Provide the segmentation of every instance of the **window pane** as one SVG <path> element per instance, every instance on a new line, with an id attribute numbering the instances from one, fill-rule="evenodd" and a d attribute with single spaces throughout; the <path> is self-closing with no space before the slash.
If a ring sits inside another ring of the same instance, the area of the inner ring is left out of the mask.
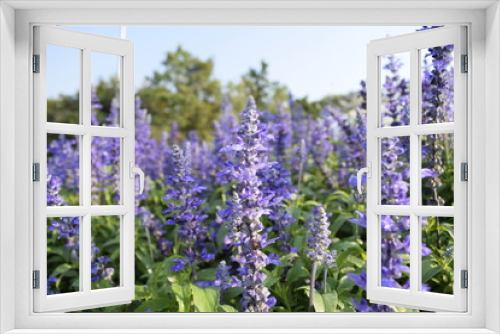
<path id="1" fill-rule="evenodd" d="M 80 98 L 79 94 L 81 78 L 80 79 L 81 66 L 80 58 L 81 50 L 77 49 L 52 45 L 47 45 L 47 121 L 51 122 L 79 124 L 80 120 Z"/>
<path id="2" fill-rule="evenodd" d="M 420 50 L 421 65 L 422 111 L 422 124 L 453 122 L 454 118 L 454 70 L 453 66 L 454 58 L 454 45 L 447 45 L 426 49 Z"/>
<path id="3" fill-rule="evenodd" d="M 453 294 L 454 270 L 454 219 L 450 217 L 422 217 L 422 290 L 438 293 L 449 294 Z"/>
<path id="4" fill-rule="evenodd" d="M 79 184 L 80 156 L 79 152 L 80 146 L 80 136 L 49 134 L 47 136 L 47 206 L 79 205 Z"/>
<path id="5" fill-rule="evenodd" d="M 66 217 L 62 218 L 47 218 L 47 295 L 79 291 L 79 235 L 80 217 Z"/>
<path id="6" fill-rule="evenodd" d="M 92 205 L 116 205 L 120 204 L 120 153 L 121 139 L 108 137 L 92 137 L 91 157 L 92 165 Z"/>
<path id="7" fill-rule="evenodd" d="M 394 137 L 381 138 L 381 154 L 382 158 L 381 165 L 381 205 L 409 205 L 410 197 L 409 189 L 410 183 L 410 173 L 409 156 L 410 140 L 408 136 Z"/>
<path id="8" fill-rule="evenodd" d="M 121 65 L 121 57 L 119 56 L 95 52 L 91 52 L 91 73 L 92 95 L 92 125 L 116 127 L 120 127 L 120 78 L 119 73 Z"/>
<path id="9" fill-rule="evenodd" d="M 409 289 L 410 283 L 409 277 L 410 273 L 410 218 L 407 216 L 397 216 L 381 215 L 381 232 L 382 236 L 381 245 L 381 286 L 385 287 Z"/>
<path id="10" fill-rule="evenodd" d="M 422 205 L 445 206 L 453 206 L 454 202 L 454 189 L 453 185 L 454 181 L 453 134 L 441 134 L 437 135 L 427 135 L 421 136 L 422 148 L 422 169 L 421 173 L 422 181 Z"/>
<path id="11" fill-rule="evenodd" d="M 410 52 L 404 52 L 403 53 L 393 54 L 380 57 L 381 65 L 381 126 L 395 126 L 410 125 Z"/>
<path id="12" fill-rule="evenodd" d="M 91 275 L 92 289 L 94 290 L 120 286 L 120 216 L 95 216 L 91 218 L 91 232 L 92 236 L 91 255 Z"/>

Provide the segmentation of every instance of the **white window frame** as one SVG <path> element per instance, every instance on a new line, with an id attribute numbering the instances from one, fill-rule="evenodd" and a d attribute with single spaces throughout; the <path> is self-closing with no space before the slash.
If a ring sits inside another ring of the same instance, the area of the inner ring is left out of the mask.
<path id="1" fill-rule="evenodd" d="M 467 290 L 461 287 L 461 270 L 467 270 L 467 238 L 466 234 L 467 220 L 467 182 L 461 180 L 461 163 L 467 163 L 467 73 L 461 73 L 461 55 L 467 55 L 466 26 L 450 26 L 380 39 L 371 41 L 367 47 L 367 161 L 372 170 L 367 181 L 367 297 L 371 302 L 434 311 L 453 311 L 462 312 L 467 310 Z M 422 124 L 421 52 L 427 53 L 428 48 L 454 44 L 454 121 L 446 123 Z M 454 279 L 452 295 L 421 291 L 422 273 L 422 216 L 441 217 L 454 217 Z M 421 136 L 423 135 L 453 133 L 454 166 L 454 206 L 430 206 L 422 204 L 421 169 L 422 164 L 421 149 Z M 410 289 L 395 289 L 381 286 L 381 215 L 409 216 L 410 222 Z M 383 126 L 381 119 L 383 112 L 381 97 L 382 66 L 381 61 L 382 56 L 398 54 L 402 52 L 409 52 L 410 84 L 410 124 L 395 127 Z M 410 139 L 409 163 L 410 171 L 410 205 L 381 205 L 381 142 L 384 138 L 399 137 L 406 136 Z"/>
<path id="2" fill-rule="evenodd" d="M 77 333 L 77 329 L 92 329 L 92 333 L 145 333 L 147 327 L 149 332 L 176 333 L 230 333 L 259 328 L 259 332 L 314 333 L 416 333 L 416 329 L 422 333 L 500 333 L 500 297 L 499 222 L 500 216 L 500 177 L 498 170 L 500 159 L 499 113 L 500 105 L 500 11 L 496 2 L 452 2 L 436 0 L 432 2 L 407 1 L 395 3 L 382 1 L 359 2 L 335 1 L 312 2 L 300 1 L 286 3 L 277 1 L 267 3 L 245 2 L 238 4 L 222 4 L 216 1 L 175 3 L 133 3 L 134 9 L 101 10 L 102 6 L 114 6 L 108 1 L 64 3 L 10 1 L 0 4 L 0 68 L 2 72 L 0 91 L 0 163 L 0 216 L 0 266 L 2 274 L 0 280 L 0 310 L 1 330 L 16 333 L 62 333 Z M 460 24 L 468 26 L 470 46 L 468 52 L 470 59 L 468 132 L 469 136 L 470 170 L 468 219 L 471 223 L 468 228 L 469 307 L 467 313 L 391 314 L 116 314 L 33 314 L 33 294 L 31 289 L 32 251 L 32 184 L 31 180 L 32 132 L 32 92 L 31 60 L 32 28 L 35 24 L 88 25 L 407 25 Z M 9 126 L 15 129 L 15 146 L 11 141 Z M 58 10 L 44 10 L 43 6 L 70 7 Z M 33 9 L 14 11 L 9 5 Z M 14 188 L 16 194 L 14 200 L 8 198 Z M 486 249 L 491 256 L 485 266 Z"/>
<path id="3" fill-rule="evenodd" d="M 34 289 L 34 312 L 70 311 L 97 307 L 128 303 L 134 298 L 135 288 L 134 254 L 135 230 L 135 197 L 134 181 L 130 176 L 129 169 L 135 166 L 134 46 L 130 41 L 51 26 L 34 26 L 34 54 L 39 55 L 39 72 L 33 75 L 34 92 L 33 97 L 34 121 L 34 162 L 39 164 L 39 181 L 33 184 L 34 216 L 34 270 L 39 270 L 39 289 Z M 79 124 L 70 124 L 47 122 L 47 44 L 79 50 L 80 78 L 79 96 L 80 94 Z M 80 217 L 79 248 L 79 278 L 80 286 L 78 292 L 47 295 L 47 222 L 48 217 Z M 61 134 L 78 136 L 80 144 L 79 159 L 79 206 L 47 206 L 47 134 Z M 117 127 L 91 126 L 91 71 L 92 55 L 98 52 L 119 57 L 120 85 L 120 123 Z M 92 290 L 91 285 L 91 216 L 119 216 L 120 281 L 118 286 L 106 289 Z M 119 188 L 120 202 L 115 205 L 91 205 L 91 153 L 92 139 L 95 136 L 120 139 L 120 181 Z"/>

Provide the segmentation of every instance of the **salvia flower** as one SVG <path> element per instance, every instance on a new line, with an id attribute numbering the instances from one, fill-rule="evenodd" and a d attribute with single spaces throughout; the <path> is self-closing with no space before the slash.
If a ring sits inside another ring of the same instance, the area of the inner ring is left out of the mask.
<path id="1" fill-rule="evenodd" d="M 114 273 L 114 268 L 109 267 L 105 266 L 112 260 L 107 256 L 97 256 L 100 250 L 95 244 L 91 244 L 91 282 L 95 282 L 99 280 L 107 280 L 111 281 Z"/>
<path id="2" fill-rule="evenodd" d="M 323 207 L 317 205 L 313 210 L 306 223 L 306 227 L 309 233 L 307 240 L 307 248 L 305 251 L 306 255 L 314 262 L 321 263 L 325 261 L 331 241 L 329 237 L 330 234 L 328 216 Z"/>
<path id="3" fill-rule="evenodd" d="M 268 312 L 276 302 L 275 298 L 270 296 L 269 290 L 263 285 L 266 275 L 263 270 L 267 265 L 276 261 L 274 256 L 269 256 L 262 250 L 275 240 L 268 240 L 267 235 L 263 233 L 264 227 L 261 220 L 262 215 L 270 213 L 269 206 L 275 194 L 265 195 L 261 189 L 262 183 L 258 175 L 263 169 L 267 168 L 269 164 L 267 160 L 268 149 L 265 145 L 272 137 L 267 134 L 267 128 L 260 122 L 254 99 L 250 96 L 247 106 L 240 115 L 241 117 L 236 143 L 228 146 L 223 150 L 233 157 L 233 161 L 227 163 L 226 168 L 218 174 L 235 183 L 231 200 L 227 202 L 228 208 L 220 212 L 221 217 L 228 219 L 230 226 L 230 234 L 237 252 L 232 259 L 240 264 L 238 271 L 242 278 L 243 295 L 241 301 L 241 305 L 246 312 Z"/>
<path id="4" fill-rule="evenodd" d="M 204 222 L 207 217 L 202 206 L 204 202 L 199 196 L 205 189 L 205 187 L 199 186 L 191 174 L 190 155 L 189 157 L 190 150 L 189 146 L 184 150 L 174 143 L 172 151 L 174 169 L 174 173 L 168 177 L 167 181 L 168 189 L 164 199 L 169 201 L 167 209 L 162 212 L 168 216 L 165 225 L 175 225 L 179 227 L 178 233 L 179 239 L 185 246 L 184 254 L 189 260 L 182 262 L 184 260 L 177 260 L 174 271 L 181 270 L 187 263 L 191 264 L 193 277 L 196 281 L 196 263 L 199 261 L 208 261 L 214 259 L 214 254 L 206 249 L 207 230 L 204 224 Z"/>

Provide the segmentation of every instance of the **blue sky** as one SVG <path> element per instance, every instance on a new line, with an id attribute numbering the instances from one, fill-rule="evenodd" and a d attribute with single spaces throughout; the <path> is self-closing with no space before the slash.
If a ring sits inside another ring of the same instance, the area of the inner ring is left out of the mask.
<path id="1" fill-rule="evenodd" d="M 237 81 L 251 67 L 257 68 L 262 60 L 268 61 L 270 78 L 285 84 L 290 88 L 292 93 L 298 97 L 308 96 L 312 100 L 320 98 L 328 94 L 337 94 L 358 90 L 360 81 L 366 77 L 366 46 L 370 40 L 413 32 L 417 27 L 376 26 L 354 27 L 302 26 L 150 26 L 146 27 L 128 26 L 126 38 L 135 44 L 135 84 L 137 89 L 143 84 L 144 78 L 160 68 L 167 52 L 175 50 L 179 45 L 202 59 L 212 58 L 215 63 L 215 77 L 224 83 Z M 77 90 L 78 79 L 68 73 L 76 73 L 73 68 L 77 58 L 69 52 L 52 52 L 48 58 L 48 96 L 53 97 L 59 93 L 72 94 Z M 93 56 L 92 73 L 92 81 L 96 82 L 100 78 L 107 78 L 117 72 L 117 61 L 114 56 L 104 55 L 97 58 Z M 120 27 L 106 27 L 89 26 L 68 28 L 120 38 Z"/>

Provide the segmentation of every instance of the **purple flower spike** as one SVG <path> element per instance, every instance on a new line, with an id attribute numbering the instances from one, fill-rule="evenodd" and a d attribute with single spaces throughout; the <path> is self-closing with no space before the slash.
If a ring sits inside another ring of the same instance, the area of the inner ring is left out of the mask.
<path id="1" fill-rule="evenodd" d="M 241 114 L 241 118 L 236 140 L 232 144 L 225 147 L 223 151 L 233 158 L 219 174 L 234 183 L 231 200 L 227 202 L 228 207 L 219 213 L 220 217 L 226 218 L 230 224 L 228 234 L 237 252 L 232 259 L 240 264 L 239 273 L 242 277 L 240 285 L 244 288 L 241 304 L 245 312 L 268 312 L 274 303 L 269 291 L 263 284 L 266 276 L 262 271 L 270 262 L 275 262 L 274 258 L 268 261 L 268 256 L 261 250 L 273 240 L 267 240 L 261 220 L 261 215 L 268 215 L 272 212 L 269 207 L 275 198 L 275 192 L 263 191 L 263 183 L 260 176 L 272 166 L 267 160 L 268 149 L 266 145 L 272 138 L 267 132 L 266 126 L 260 123 L 254 99 L 250 97 L 247 105 Z M 268 183 L 266 188 L 270 188 Z"/>
<path id="2" fill-rule="evenodd" d="M 196 270 L 196 263 L 200 261 L 209 261 L 214 259 L 214 254 L 206 248 L 207 246 L 206 241 L 208 237 L 207 229 L 204 223 L 207 216 L 201 206 L 205 203 L 198 195 L 206 189 L 198 185 L 196 180 L 192 177 L 191 172 L 190 146 L 189 143 L 184 151 L 178 145 L 174 144 L 172 151 L 174 174 L 169 176 L 166 183 L 169 188 L 164 199 L 174 201 L 168 204 L 168 209 L 164 210 L 167 215 L 167 220 L 164 225 L 175 225 L 179 226 L 178 234 L 180 240 L 185 246 L 184 254 L 188 259 L 186 263 L 181 262 L 185 260 L 173 260 L 176 264 L 172 270 L 178 271 L 182 269 L 187 263 L 191 264 L 193 279 L 197 281 Z"/>
<path id="3" fill-rule="evenodd" d="M 306 223 L 306 228 L 309 232 L 309 236 L 307 239 L 307 243 L 308 247 L 305 251 L 307 256 L 313 261 L 319 263 L 324 262 L 328 251 L 328 248 L 331 243 L 329 236 L 330 235 L 328 217 L 323 207 L 317 205 L 313 210 Z"/>

